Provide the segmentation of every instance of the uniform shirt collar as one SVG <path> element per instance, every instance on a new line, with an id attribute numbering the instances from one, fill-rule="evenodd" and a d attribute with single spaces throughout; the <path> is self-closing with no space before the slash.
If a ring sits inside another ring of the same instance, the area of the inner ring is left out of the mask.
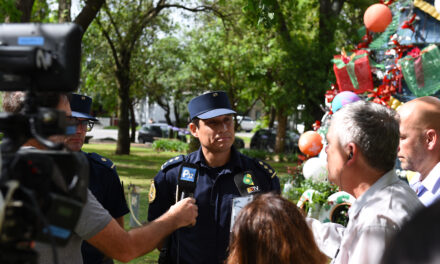
<path id="1" fill-rule="evenodd" d="M 428 191 L 432 193 L 436 193 L 439 187 L 440 181 L 440 176 L 439 178 L 440 172 L 440 162 L 438 163 L 437 163 L 435 167 L 431 170 L 427 176 L 421 183 Z M 419 179 L 418 179 L 419 181 L 421 180 Z"/>
<path id="2" fill-rule="evenodd" d="M 352 218 L 359 213 L 361 209 L 365 206 L 366 203 L 372 199 L 376 192 L 394 183 L 399 180 L 396 174 L 394 168 L 386 173 L 381 177 L 363 194 L 353 203 L 348 212 L 349 216 L 349 218 Z"/>

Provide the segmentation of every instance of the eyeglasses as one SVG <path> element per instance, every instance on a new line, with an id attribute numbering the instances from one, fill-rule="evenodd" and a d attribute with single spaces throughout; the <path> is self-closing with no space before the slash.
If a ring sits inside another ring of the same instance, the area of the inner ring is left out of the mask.
<path id="1" fill-rule="evenodd" d="M 66 117 L 66 118 L 68 125 L 80 126 L 82 130 L 83 129 L 86 129 L 88 133 L 89 132 L 91 131 L 94 125 L 94 122 L 90 120 L 85 119 L 81 119 L 74 117 L 70 116 Z"/>

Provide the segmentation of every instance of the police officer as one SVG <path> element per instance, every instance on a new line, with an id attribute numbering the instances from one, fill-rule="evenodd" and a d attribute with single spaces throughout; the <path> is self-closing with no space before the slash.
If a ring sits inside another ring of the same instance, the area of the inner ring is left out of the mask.
<path id="1" fill-rule="evenodd" d="M 121 183 L 115 166 L 112 161 L 95 153 L 84 153 L 88 159 L 90 168 L 89 188 L 94 195 L 104 208 L 108 210 L 112 217 L 119 223 L 121 227 L 124 227 L 124 221 L 123 216 L 129 212 Z M 90 115 L 92 100 L 90 97 L 77 94 L 72 94 L 69 101 L 71 106 L 72 114 L 68 119 L 77 126 L 74 134 L 67 136 L 64 142 L 66 147 L 73 151 L 81 151 L 85 139 L 86 133 L 92 129 L 95 121 L 99 121 L 96 118 Z M 104 263 L 106 264 L 113 263 L 113 260 L 107 257 L 94 247 L 84 241 L 81 248 L 84 263 Z"/>
<path id="2" fill-rule="evenodd" d="M 225 91 L 207 93 L 192 99 L 188 105 L 191 121 L 189 128 L 193 136 L 199 139 L 201 146 L 198 150 L 186 156 L 182 155 L 171 159 L 162 165 L 161 169 L 152 182 L 149 197 L 148 221 L 152 221 L 167 211 L 167 209 L 179 199 L 180 180 L 188 176 L 187 170 L 181 168 L 192 168 L 192 173 L 198 175 L 194 194 L 199 210 L 196 226 L 182 228 L 173 233 L 164 244 L 170 263 L 223 263 L 227 255 L 231 221 L 232 202 L 234 198 L 258 193 L 271 191 L 280 192 L 279 180 L 274 170 L 268 165 L 261 161 L 246 156 L 237 151 L 233 146 L 234 138 L 234 112 Z"/>

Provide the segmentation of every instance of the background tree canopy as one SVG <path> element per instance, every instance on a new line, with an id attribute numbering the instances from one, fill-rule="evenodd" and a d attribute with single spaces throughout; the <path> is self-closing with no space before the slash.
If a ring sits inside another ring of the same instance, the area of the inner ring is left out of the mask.
<path id="1" fill-rule="evenodd" d="M 165 110 L 167 123 L 177 126 L 185 126 L 187 118 L 186 103 L 194 96 L 206 91 L 223 90 L 228 93 L 235 109 L 238 113 L 246 115 L 258 101 L 263 105 L 263 116 L 272 124 L 275 119 L 278 123 L 276 152 L 283 151 L 285 134 L 288 127 L 288 120 L 295 116 L 295 122 L 305 124 L 306 129 L 323 115 L 322 107 L 325 92 L 334 81 L 331 60 L 334 54 L 340 53 L 337 47 L 351 48 L 361 39 L 357 32 L 362 25 L 362 16 L 366 8 L 377 1 L 367 0 L 228 0 L 159 1 L 143 0 L 134 1 L 124 0 L 96 0 L 80 1 L 80 13 L 71 19 L 71 2 L 66 0 L 49 1 L 39 0 L 5 0 L 0 3 L 0 20 L 9 22 L 20 21 L 60 22 L 73 20 L 84 28 L 82 82 L 79 92 L 91 95 L 102 112 L 119 118 L 119 133 L 116 153 L 129 155 L 130 141 L 134 141 L 135 123 L 134 106 L 147 96 L 151 102 L 155 102 Z M 176 118 L 174 124 L 170 117 L 171 112 Z M 190 26 L 185 26 L 186 18 L 190 19 Z M 183 11 L 177 20 L 171 19 Z"/>

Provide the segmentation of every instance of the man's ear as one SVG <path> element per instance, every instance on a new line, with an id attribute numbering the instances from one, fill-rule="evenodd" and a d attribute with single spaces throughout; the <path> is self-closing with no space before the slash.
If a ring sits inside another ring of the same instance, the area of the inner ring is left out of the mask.
<path id="1" fill-rule="evenodd" d="M 189 129 L 191 133 L 194 137 L 198 138 L 198 130 L 197 126 L 193 123 L 191 122 L 189 125 Z"/>
<path id="2" fill-rule="evenodd" d="M 350 143 L 346 146 L 345 150 L 347 157 L 347 162 L 355 158 L 355 157 L 357 153 L 357 147 L 354 143 Z"/>
<path id="3" fill-rule="evenodd" d="M 440 142 L 439 141 L 438 143 L 439 139 L 437 132 L 433 129 L 428 129 L 425 133 L 425 141 L 426 145 L 429 150 L 433 150 Z"/>

